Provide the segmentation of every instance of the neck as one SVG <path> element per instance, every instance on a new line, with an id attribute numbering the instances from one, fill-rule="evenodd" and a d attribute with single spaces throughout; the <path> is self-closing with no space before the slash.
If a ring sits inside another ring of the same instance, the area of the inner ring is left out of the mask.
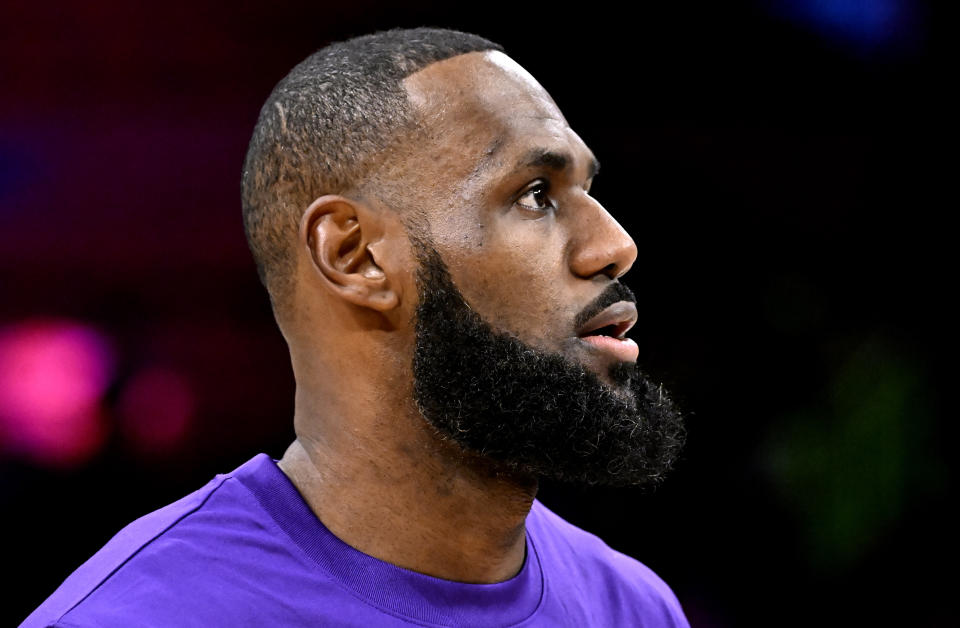
<path id="1" fill-rule="evenodd" d="M 412 403 L 392 405 L 393 410 L 373 416 L 329 417 L 329 404 L 323 416 L 307 416 L 298 394 L 296 425 L 299 433 L 279 464 L 320 520 L 334 535 L 358 550 L 392 564 L 443 579 L 473 583 L 491 583 L 505 581 L 520 572 L 525 556 L 525 520 L 537 491 L 536 480 L 500 475 L 469 461 L 454 444 L 440 441 L 428 428 Z"/>

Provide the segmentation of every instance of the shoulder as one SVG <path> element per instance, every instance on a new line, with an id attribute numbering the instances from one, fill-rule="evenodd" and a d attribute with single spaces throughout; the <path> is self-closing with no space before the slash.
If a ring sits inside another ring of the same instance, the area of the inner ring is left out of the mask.
<path id="1" fill-rule="evenodd" d="M 54 593 L 24 621 L 22 628 L 53 625 L 87 624 L 88 616 L 96 618 L 96 625 L 120 625 L 134 617 L 156 616 L 164 617 L 175 610 L 169 603 L 178 597 L 177 606 L 188 607 L 191 599 L 203 595 L 220 566 L 231 562 L 232 548 L 250 542 L 265 525 L 266 517 L 257 515 L 256 502 L 235 476 L 268 457 L 262 453 L 231 473 L 218 475 L 200 489 L 127 525 L 102 548 L 68 577 Z M 139 615 L 126 616 L 128 611 Z"/>
<path id="2" fill-rule="evenodd" d="M 656 626 L 684 626 L 688 625 L 677 597 L 664 580 L 643 563 L 611 548 L 600 538 L 568 522 L 536 500 L 532 509 L 528 527 L 531 531 L 545 574 L 556 593 L 571 598 L 580 595 L 589 600 L 605 600 L 604 612 L 611 609 L 619 613 L 640 612 L 645 618 L 643 625 L 653 619 Z"/>

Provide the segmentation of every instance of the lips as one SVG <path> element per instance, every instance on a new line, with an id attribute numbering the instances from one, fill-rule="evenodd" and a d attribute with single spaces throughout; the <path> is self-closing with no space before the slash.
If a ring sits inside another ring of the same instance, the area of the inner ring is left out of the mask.
<path id="1" fill-rule="evenodd" d="M 624 338 L 624 334 L 636 323 L 638 316 L 635 304 L 630 302 L 620 301 L 608 307 L 582 325 L 577 333 L 579 339 L 596 350 L 600 351 L 621 362 L 636 362 L 639 352 L 638 346 L 632 339 Z"/>
<path id="2" fill-rule="evenodd" d="M 622 339 L 624 335 L 636 323 L 638 316 L 635 304 L 627 301 L 619 301 L 606 308 L 583 324 L 577 331 L 577 336 L 581 338 L 596 336 L 605 336 L 617 339 Z"/>

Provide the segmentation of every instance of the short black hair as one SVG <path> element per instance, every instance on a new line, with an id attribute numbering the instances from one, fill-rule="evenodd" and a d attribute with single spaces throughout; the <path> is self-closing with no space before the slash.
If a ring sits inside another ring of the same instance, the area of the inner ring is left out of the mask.
<path id="1" fill-rule="evenodd" d="M 331 44 L 310 55 L 277 84 L 262 108 L 248 148 L 242 174 L 243 221 L 246 237 L 277 318 L 291 297 L 295 259 L 293 249 L 300 218 L 311 201 L 325 194 L 343 194 L 361 189 L 368 181 L 380 157 L 411 128 L 414 120 L 402 82 L 409 75 L 433 63 L 465 53 L 492 50 L 503 50 L 501 46 L 476 35 L 446 29 L 419 28 L 388 30 Z"/>

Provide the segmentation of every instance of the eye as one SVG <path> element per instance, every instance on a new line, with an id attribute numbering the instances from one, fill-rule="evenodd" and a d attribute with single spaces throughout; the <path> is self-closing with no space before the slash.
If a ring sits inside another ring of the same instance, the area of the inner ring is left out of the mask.
<path id="1" fill-rule="evenodd" d="M 545 181 L 538 181 L 524 192 L 522 196 L 517 200 L 517 204 L 526 209 L 534 211 L 543 211 L 549 209 L 554 208 L 554 203 L 548 198 L 549 184 Z"/>

